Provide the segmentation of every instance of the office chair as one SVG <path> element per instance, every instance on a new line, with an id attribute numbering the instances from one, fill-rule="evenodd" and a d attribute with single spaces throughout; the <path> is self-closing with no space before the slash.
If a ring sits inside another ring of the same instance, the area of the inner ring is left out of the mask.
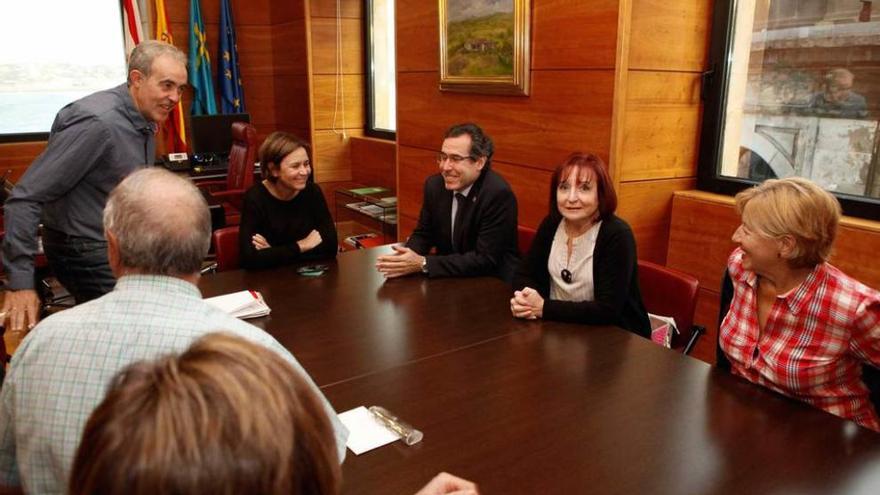
<path id="1" fill-rule="evenodd" d="M 685 273 L 643 260 L 638 260 L 638 272 L 640 291 L 647 311 L 654 314 L 674 317 L 679 333 L 673 336 L 672 348 L 681 349 L 684 354 L 690 354 L 700 336 L 705 332 L 705 328 L 692 323 L 696 307 L 699 284 L 697 279 Z"/>
<path id="2" fill-rule="evenodd" d="M 242 199 L 244 194 L 253 184 L 254 165 L 258 147 L 255 127 L 245 122 L 233 122 L 231 129 L 233 142 L 229 153 L 227 179 L 221 180 L 200 182 L 198 186 L 204 189 L 212 196 L 222 201 L 225 214 L 226 225 L 239 225 Z"/>
<path id="3" fill-rule="evenodd" d="M 239 226 L 225 227 L 214 231 L 212 235 L 212 242 L 216 258 L 216 272 L 239 269 L 239 257 L 240 253 L 239 240 Z"/>
<path id="4" fill-rule="evenodd" d="M 519 251 L 522 256 L 526 255 L 530 249 L 536 234 L 536 230 L 522 225 L 517 225 L 517 243 Z"/>

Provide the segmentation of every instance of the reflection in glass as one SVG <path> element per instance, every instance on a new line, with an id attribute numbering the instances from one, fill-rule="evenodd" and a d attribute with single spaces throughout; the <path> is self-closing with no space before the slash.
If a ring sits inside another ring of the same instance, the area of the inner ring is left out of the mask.
<path id="1" fill-rule="evenodd" d="M 871 12 L 871 3 L 848 0 L 744 0 L 736 3 L 734 34 L 728 51 L 730 68 L 727 90 L 720 175 L 760 181 L 768 178 L 804 176 L 835 193 L 880 198 L 880 131 L 880 14 Z"/>

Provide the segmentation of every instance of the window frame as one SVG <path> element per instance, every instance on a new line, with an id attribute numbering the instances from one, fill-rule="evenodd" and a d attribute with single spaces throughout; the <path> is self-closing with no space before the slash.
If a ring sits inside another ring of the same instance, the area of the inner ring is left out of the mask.
<path id="1" fill-rule="evenodd" d="M 365 0 L 363 5 L 364 11 L 364 56 L 365 102 L 365 115 L 364 132 L 366 136 L 392 141 L 396 141 L 396 131 L 377 128 L 375 126 L 375 110 L 373 102 L 373 97 L 375 86 L 372 64 L 373 17 L 372 12 L 373 0 Z M 395 54 L 395 64 L 396 62 L 396 52 Z M 396 73 L 395 75 L 395 85 L 396 83 Z"/>
<path id="2" fill-rule="evenodd" d="M 697 172 L 697 189 L 727 195 L 733 195 L 760 182 L 747 179 L 723 176 L 718 173 L 722 148 L 725 111 L 728 89 L 727 83 L 731 69 L 731 62 L 727 56 L 733 40 L 736 0 L 715 2 L 710 37 L 707 70 L 702 74 L 701 95 L 703 102 L 703 116 L 701 130 Z M 880 198 L 861 197 L 829 191 L 839 200 L 845 215 L 872 220 L 880 220 Z"/>

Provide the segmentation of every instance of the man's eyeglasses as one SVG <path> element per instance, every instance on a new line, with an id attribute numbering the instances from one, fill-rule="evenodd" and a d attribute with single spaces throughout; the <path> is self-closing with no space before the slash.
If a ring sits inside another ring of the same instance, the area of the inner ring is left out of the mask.
<path id="1" fill-rule="evenodd" d="M 475 160 L 475 158 L 468 156 L 462 156 L 455 154 L 447 154 L 443 152 L 439 152 L 436 157 L 437 164 L 441 164 L 448 160 L 455 164 L 461 163 L 462 161 L 469 160 Z"/>

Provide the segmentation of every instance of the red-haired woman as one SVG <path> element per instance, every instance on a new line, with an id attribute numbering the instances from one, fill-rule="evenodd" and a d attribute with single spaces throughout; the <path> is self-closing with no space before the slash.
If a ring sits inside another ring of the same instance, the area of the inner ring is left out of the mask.
<path id="1" fill-rule="evenodd" d="M 605 165 L 598 156 L 588 153 L 572 153 L 554 172 L 551 181 L 549 214 L 540 225 L 530 250 L 522 262 L 514 284 L 515 291 L 511 303 L 512 314 L 518 318 L 555 320 L 598 325 L 615 325 L 650 339 L 650 324 L 641 297 L 638 284 L 636 243 L 629 225 L 614 214 L 618 201 Z"/>

